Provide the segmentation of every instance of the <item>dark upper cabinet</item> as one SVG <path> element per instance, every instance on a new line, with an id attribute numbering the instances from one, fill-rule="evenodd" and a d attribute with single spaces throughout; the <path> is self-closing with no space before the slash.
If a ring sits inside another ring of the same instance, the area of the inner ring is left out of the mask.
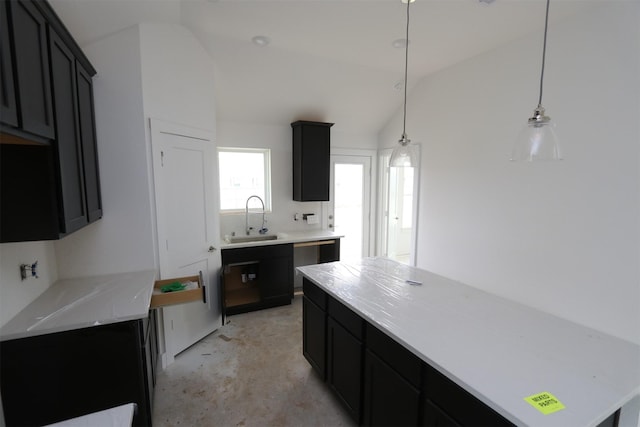
<path id="1" fill-rule="evenodd" d="M 53 93 L 56 130 L 54 145 L 57 154 L 59 179 L 58 184 L 59 212 L 61 233 L 68 234 L 102 217 L 101 201 L 99 183 L 94 120 L 92 82 L 91 77 L 83 68 L 67 45 L 52 28 L 49 28 L 49 37 L 51 64 L 51 78 Z"/>
<path id="2" fill-rule="evenodd" d="M 48 53 L 47 44 L 47 21 L 34 2 L 24 1 L 10 1 L 8 3 L 11 20 L 9 27 L 12 33 L 15 72 L 14 77 L 17 98 L 19 126 L 24 131 L 41 137 L 50 139 L 54 138 L 54 129 Z"/>
<path id="3" fill-rule="evenodd" d="M 0 97 L 0 117 L 3 123 L 13 126 L 18 126 L 18 121 L 16 100 L 15 93 L 15 84 L 13 72 L 13 63 L 7 15 L 7 1 L 0 1 Z"/>
<path id="4" fill-rule="evenodd" d="M 88 223 L 88 218 L 86 204 L 81 139 L 79 129 L 76 75 L 75 57 L 52 29 L 49 34 L 51 60 L 52 86 L 54 97 L 54 114 L 56 126 L 55 141 L 54 146 L 58 162 L 59 185 L 58 194 L 61 232 L 69 233 L 82 227 Z"/>
<path id="5" fill-rule="evenodd" d="M 293 135 L 293 200 L 298 201 L 329 201 L 330 162 L 330 128 L 334 123 L 300 121 L 291 123 Z"/>
<path id="6" fill-rule="evenodd" d="M 11 242 L 58 239 L 102 217 L 93 100 L 92 77 L 96 72 L 48 3 L 44 1 L 15 0 L 1 2 L 2 22 L 2 74 L 1 79 L 2 119 L 0 139 L 0 154 L 2 158 L 0 202 L 2 209 L 0 235 L 0 242 Z M 16 120 L 12 120 L 12 110 Z"/>
<path id="7" fill-rule="evenodd" d="M 91 75 L 84 69 L 76 58 L 77 97 L 78 107 L 78 113 L 80 128 L 80 140 L 82 149 L 88 220 L 91 223 L 102 217 L 102 206 L 99 175 L 97 146 L 95 128 L 95 121 L 93 91 L 93 87 Z"/>

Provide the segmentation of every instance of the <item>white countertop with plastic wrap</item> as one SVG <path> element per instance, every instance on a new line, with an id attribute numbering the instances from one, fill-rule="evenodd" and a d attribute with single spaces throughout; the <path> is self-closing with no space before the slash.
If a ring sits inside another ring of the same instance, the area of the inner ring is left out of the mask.
<path id="1" fill-rule="evenodd" d="M 128 403 L 120 406 L 97 412 L 78 417 L 52 424 L 47 425 L 46 427 L 94 427 L 98 426 L 103 427 L 130 427 L 133 422 L 133 417 L 136 410 L 136 405 L 133 403 Z"/>
<path id="2" fill-rule="evenodd" d="M 314 231 L 288 232 L 276 233 L 277 239 L 272 240 L 254 241 L 235 243 L 231 243 L 227 242 L 223 239 L 221 242 L 221 249 L 226 249 L 248 247 L 273 245 L 293 243 L 297 243 L 318 241 L 344 238 L 345 235 L 325 230 L 312 230 Z"/>
<path id="3" fill-rule="evenodd" d="M 423 360 L 515 424 L 533 426 L 595 426 L 623 406 L 624 420 L 634 426 L 638 419 L 638 396 L 640 392 L 640 346 L 635 344 L 437 275 L 383 258 L 368 258 L 354 263 L 337 262 L 297 268 L 302 274 L 372 324 L 380 328 Z M 523 399 L 542 392 L 552 393 L 566 408 L 546 415 Z"/>
<path id="4" fill-rule="evenodd" d="M 60 280 L 56 282 L 0 329 L 0 341 L 27 337 L 143 318 L 147 318 L 156 275 L 156 271 L 145 271 Z"/>

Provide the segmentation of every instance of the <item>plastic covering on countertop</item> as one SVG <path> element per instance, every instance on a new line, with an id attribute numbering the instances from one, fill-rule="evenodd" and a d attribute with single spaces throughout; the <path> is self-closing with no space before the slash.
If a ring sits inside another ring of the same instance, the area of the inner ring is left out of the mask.
<path id="1" fill-rule="evenodd" d="M 519 326 L 504 324 L 504 320 L 495 314 L 513 309 L 501 298 L 489 294 L 483 291 L 427 271 L 396 262 L 387 258 L 366 258 L 352 262 L 338 262 L 298 267 L 298 271 L 329 293 L 371 322 L 387 330 L 392 336 L 407 344 L 415 338 L 421 336 L 427 326 L 431 327 L 435 324 L 442 325 L 442 319 L 446 318 L 458 325 L 465 325 L 460 334 L 466 334 L 472 331 L 484 334 L 493 330 L 516 337 L 523 335 Z"/>
<path id="2" fill-rule="evenodd" d="M 45 427 L 93 427 L 97 426 L 104 427 L 128 427 L 132 425 L 133 417 L 136 407 L 136 403 L 129 403 L 124 405 L 74 418 L 49 425 Z"/>
<path id="3" fill-rule="evenodd" d="M 100 325 L 135 318 L 145 317 L 148 311 L 155 278 L 155 271 L 144 271 L 62 280 L 49 287 L 46 291 L 0 329 L 0 336 L 3 340 L 83 327 Z"/>
<path id="4" fill-rule="evenodd" d="M 418 306 L 416 295 L 428 292 L 428 288 L 436 286 L 445 286 L 447 280 L 437 275 L 402 264 L 386 258 L 366 258 L 353 262 L 338 262 L 298 267 L 301 273 L 347 305 L 361 314 L 385 327 L 392 326 L 394 314 L 397 310 L 408 311 L 423 311 L 425 306 Z"/>

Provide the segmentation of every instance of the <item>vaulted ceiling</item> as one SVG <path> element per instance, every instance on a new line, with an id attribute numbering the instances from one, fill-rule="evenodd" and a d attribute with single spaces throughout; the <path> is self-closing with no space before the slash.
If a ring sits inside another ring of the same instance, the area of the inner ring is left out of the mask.
<path id="1" fill-rule="evenodd" d="M 359 134 L 376 134 L 401 106 L 403 93 L 404 49 L 394 47 L 392 42 L 405 37 L 406 5 L 399 0 L 49 0 L 53 7 L 82 46 L 140 22 L 169 22 L 183 25 L 191 30 L 214 59 L 218 120 L 268 124 L 286 124 L 298 119 L 336 122 L 334 129 Z M 545 0 L 497 0 L 490 2 L 475 0 L 418 0 L 410 5 L 409 90 L 424 76 L 534 32 L 543 33 Z M 596 3 L 590 0 L 553 0 L 550 11 L 549 44 L 553 39 L 553 24 Z M 266 36 L 271 41 L 266 47 L 252 43 L 253 36 Z"/>

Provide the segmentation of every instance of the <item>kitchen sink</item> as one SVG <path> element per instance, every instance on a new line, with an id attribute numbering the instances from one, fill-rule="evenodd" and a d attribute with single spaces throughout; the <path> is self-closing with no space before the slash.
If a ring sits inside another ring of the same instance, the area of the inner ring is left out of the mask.
<path id="1" fill-rule="evenodd" d="M 254 242 L 274 240 L 278 239 L 278 235 L 256 235 L 254 236 L 229 236 L 226 240 L 230 243 L 239 243 Z"/>

